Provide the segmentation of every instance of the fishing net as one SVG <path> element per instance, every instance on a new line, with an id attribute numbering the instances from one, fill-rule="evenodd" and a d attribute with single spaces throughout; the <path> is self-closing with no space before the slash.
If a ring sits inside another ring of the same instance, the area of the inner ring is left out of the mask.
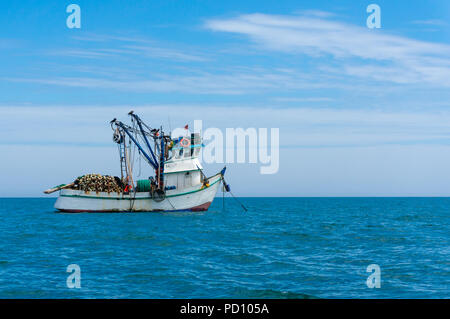
<path id="1" fill-rule="evenodd" d="M 80 190 L 87 192 L 106 192 L 108 193 L 115 192 L 119 193 L 123 191 L 123 185 L 120 178 L 106 175 L 94 174 L 88 174 L 77 178 L 74 182 L 75 183 L 74 188 Z"/>

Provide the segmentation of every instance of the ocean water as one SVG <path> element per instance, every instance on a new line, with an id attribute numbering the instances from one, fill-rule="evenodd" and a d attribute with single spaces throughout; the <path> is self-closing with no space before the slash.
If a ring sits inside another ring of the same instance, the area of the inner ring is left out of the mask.
<path id="1" fill-rule="evenodd" d="M 53 208 L 54 198 L 33 199 L 0 199 L 0 298 L 450 298 L 450 198 L 240 198 L 249 210 L 245 213 L 232 198 L 227 198 L 223 210 L 222 199 L 217 197 L 209 211 L 200 213 L 160 213 L 70 214 L 56 213 Z M 78 264 L 81 270 L 81 289 L 69 289 L 66 284 L 68 264 Z M 381 287 L 369 289 L 366 284 L 369 264 L 378 264 L 381 270 Z"/>

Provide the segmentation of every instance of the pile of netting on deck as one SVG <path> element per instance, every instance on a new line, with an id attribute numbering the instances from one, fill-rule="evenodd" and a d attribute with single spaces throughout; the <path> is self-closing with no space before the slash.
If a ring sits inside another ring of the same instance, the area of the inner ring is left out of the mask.
<path id="1" fill-rule="evenodd" d="M 86 192 L 105 192 L 110 193 L 115 192 L 119 193 L 123 191 L 123 184 L 119 177 L 115 177 L 106 175 L 94 174 L 88 174 L 77 178 L 74 182 L 74 189 L 82 190 Z"/>

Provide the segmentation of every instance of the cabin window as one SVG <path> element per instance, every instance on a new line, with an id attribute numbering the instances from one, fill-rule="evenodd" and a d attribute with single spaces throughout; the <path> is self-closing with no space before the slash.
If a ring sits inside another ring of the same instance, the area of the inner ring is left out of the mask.
<path id="1" fill-rule="evenodd" d="M 192 180 L 191 175 L 188 171 L 185 175 L 185 179 L 184 181 L 185 187 L 193 186 L 192 185 Z"/>
<path id="2" fill-rule="evenodd" d="M 198 147 L 194 149 L 194 156 L 198 156 L 200 151 L 200 147 Z"/>

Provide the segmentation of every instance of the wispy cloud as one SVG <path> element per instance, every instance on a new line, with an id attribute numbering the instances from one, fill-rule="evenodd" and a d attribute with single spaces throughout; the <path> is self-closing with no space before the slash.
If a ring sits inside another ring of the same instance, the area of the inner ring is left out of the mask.
<path id="1" fill-rule="evenodd" d="M 240 34 L 246 36 L 261 48 L 268 50 L 296 54 L 302 54 L 317 58 L 323 58 L 330 57 L 341 62 L 343 66 L 339 71 L 349 75 L 373 79 L 380 81 L 400 83 L 424 83 L 446 87 L 450 86 L 450 45 L 439 43 L 427 42 L 389 34 L 383 30 L 374 30 L 321 17 L 272 15 L 264 14 L 249 14 L 227 19 L 215 19 L 207 21 L 205 26 L 210 30 Z"/>
<path id="2" fill-rule="evenodd" d="M 11 49 L 16 49 L 22 46 L 23 44 L 20 40 L 16 39 L 8 38 L 0 38 L 0 49 L 4 50 Z"/>
<path id="3" fill-rule="evenodd" d="M 333 99 L 328 97 L 303 97 L 305 98 L 299 97 L 277 97 L 272 99 L 275 101 L 280 102 L 328 102 L 333 101 Z"/>
<path id="4" fill-rule="evenodd" d="M 448 24 L 447 22 L 439 19 L 430 19 L 426 20 L 415 20 L 411 22 L 414 24 L 420 25 L 437 26 L 447 26 Z"/>
<path id="5" fill-rule="evenodd" d="M 34 76 L 6 76 L 1 79 L 7 81 L 92 89 L 103 89 L 118 92 L 153 92 L 201 94 L 222 94 L 226 95 L 275 93 L 279 98 L 271 99 L 280 102 L 327 102 L 323 97 L 305 99 L 304 94 L 292 96 L 300 90 L 323 89 L 337 89 L 356 94 L 384 94 L 401 86 L 407 90 L 432 86 L 441 90 L 450 86 L 450 45 L 416 40 L 391 34 L 384 30 L 370 30 L 364 27 L 348 24 L 334 20 L 336 16 L 330 13 L 321 11 L 304 11 L 297 15 L 248 14 L 226 19 L 209 19 L 205 25 L 208 30 L 243 35 L 256 45 L 259 58 L 264 59 L 265 53 L 271 62 L 253 63 L 251 55 L 256 50 L 247 50 L 251 45 L 241 45 L 238 53 L 210 52 L 199 46 L 181 50 L 172 44 L 170 49 L 146 37 L 129 37 L 91 34 L 72 38 L 81 43 L 77 48 L 56 50 L 48 53 L 67 57 L 84 58 L 86 63 L 80 62 L 71 73 L 55 71 Z M 71 60 L 60 59 L 57 63 L 63 68 L 73 65 Z M 291 57 L 300 55 L 306 66 L 300 65 Z"/>
<path id="6" fill-rule="evenodd" d="M 184 52 L 184 51 L 163 47 L 155 41 L 139 37 L 107 36 L 106 35 L 95 35 L 77 36 L 71 38 L 81 43 L 77 48 L 67 49 L 58 49 L 47 52 L 50 55 L 56 55 L 69 57 L 86 58 L 124 57 L 133 57 L 163 59 L 169 59 L 172 61 L 180 61 L 191 62 L 208 60 L 203 56 Z M 88 46 L 84 45 L 88 42 Z M 96 45 L 92 46 L 93 42 Z"/>
<path id="7" fill-rule="evenodd" d="M 359 85 L 329 81 L 312 81 L 309 75 L 298 73 L 293 73 L 268 69 L 254 68 L 247 68 L 243 70 L 230 68 L 229 70 L 212 72 L 192 72 L 192 74 L 154 74 L 147 77 L 129 77 L 125 79 L 97 77 L 66 77 L 42 78 L 1 78 L 6 81 L 15 82 L 34 83 L 67 87 L 75 87 L 91 89 L 104 89 L 134 92 L 176 92 L 196 94 L 226 94 L 233 95 L 277 91 L 290 92 L 298 90 L 327 88 L 354 89 Z"/>
<path id="8" fill-rule="evenodd" d="M 143 37 L 138 36 L 134 36 L 126 35 L 128 36 L 120 35 L 113 35 L 99 34 L 89 33 L 91 34 L 87 34 L 80 36 L 72 36 L 71 38 L 75 40 L 89 42 L 118 42 L 116 41 L 122 42 L 145 43 L 151 43 L 151 40 Z"/>
<path id="9" fill-rule="evenodd" d="M 361 147 L 377 145 L 404 144 L 450 144 L 450 134 L 448 130 L 450 115 L 449 111 L 435 112 L 411 112 L 346 109 L 335 109 L 331 106 L 318 109 L 310 107 L 284 108 L 260 107 L 255 113 L 255 108 L 242 106 L 230 107 L 212 105 L 202 106 L 187 104 L 179 105 L 165 104 L 163 105 L 138 105 L 131 108 L 144 117 L 155 123 L 167 123 L 167 116 L 171 116 L 173 128 L 186 125 L 184 121 L 203 120 L 203 128 L 216 127 L 224 129 L 228 127 L 280 127 L 281 147 L 337 147 L 344 146 Z M 9 119 L 0 129 L 8 134 L 0 134 L 0 144 L 62 144 L 109 145 L 111 132 L 107 123 L 116 116 L 125 120 L 130 106 L 112 106 L 104 107 L 92 105 L 92 106 L 53 107 L 49 106 L 16 106 L 0 107 L 0 117 Z M 189 116 L 182 119 L 182 123 L 178 120 L 179 114 L 183 114 L 189 109 Z M 232 117 L 218 116 L 232 112 Z M 26 127 L 20 124 L 26 122 Z M 40 132 L 37 136 L 36 131 Z"/>
<path id="10" fill-rule="evenodd" d="M 129 54 L 130 53 L 143 55 L 147 57 L 161 58 L 174 60 L 189 61 L 206 61 L 206 58 L 198 55 L 186 54 L 186 53 L 170 49 L 150 46 L 127 45 L 123 47 L 128 50 Z"/>
<path id="11" fill-rule="evenodd" d="M 84 49 L 64 49 L 62 50 L 55 50 L 48 52 L 49 55 L 62 56 L 69 57 L 95 59 L 101 59 L 107 57 L 112 57 L 113 55 L 114 54 L 98 51 L 100 50 Z"/>
<path id="12" fill-rule="evenodd" d="M 286 76 L 277 74 L 259 74 L 257 75 L 248 73 L 230 74 L 219 74 L 203 73 L 202 75 L 184 76 L 183 75 L 169 76 L 162 75 L 158 78 L 146 79 L 123 80 L 82 77 L 62 77 L 45 79 L 39 78 L 8 78 L 4 80 L 15 82 L 26 82 L 60 86 L 99 89 L 112 89 L 121 91 L 144 92 L 178 92 L 202 94 L 241 94 L 264 89 L 273 89 L 289 81 Z M 295 85 L 292 81 L 290 85 Z"/>
<path id="13" fill-rule="evenodd" d="M 335 16 L 335 14 L 331 12 L 320 10 L 316 10 L 310 9 L 312 10 L 304 10 L 297 12 L 297 14 L 306 16 L 315 17 L 326 18 Z"/>

